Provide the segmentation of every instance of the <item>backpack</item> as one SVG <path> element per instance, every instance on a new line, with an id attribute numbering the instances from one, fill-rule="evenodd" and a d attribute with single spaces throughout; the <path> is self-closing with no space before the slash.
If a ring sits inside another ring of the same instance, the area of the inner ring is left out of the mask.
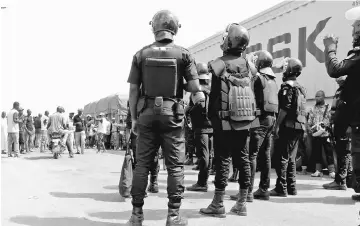
<path id="1" fill-rule="evenodd" d="M 260 73 L 259 77 L 261 81 L 263 88 L 264 104 L 263 108 L 265 112 L 278 113 L 278 97 L 277 92 L 278 94 L 278 88 L 275 78 L 272 78 L 266 74 Z"/>
<path id="2" fill-rule="evenodd" d="M 246 70 L 240 73 L 228 73 L 225 62 L 220 59 L 218 59 L 209 63 L 215 75 L 221 78 L 221 109 L 219 113 L 220 118 L 229 121 L 241 122 L 244 121 L 251 121 L 255 119 L 256 106 L 255 97 L 251 85 L 251 79 L 249 66 L 246 60 Z"/>

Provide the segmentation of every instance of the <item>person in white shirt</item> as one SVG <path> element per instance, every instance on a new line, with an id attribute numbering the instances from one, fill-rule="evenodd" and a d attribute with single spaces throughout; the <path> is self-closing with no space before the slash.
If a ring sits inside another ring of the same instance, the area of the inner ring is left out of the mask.
<path id="1" fill-rule="evenodd" d="M 49 120 L 49 116 L 48 118 L 49 112 L 47 111 L 45 111 L 45 116 L 44 114 L 41 118 L 41 129 L 40 146 L 40 152 L 42 153 L 44 152 L 47 145 L 48 139 L 47 127 Z"/>
<path id="2" fill-rule="evenodd" d="M 105 136 L 107 132 L 108 124 L 109 122 L 106 120 L 104 112 L 99 114 L 100 118 L 101 119 L 96 119 L 98 122 L 97 134 L 98 142 L 97 149 L 98 149 L 97 153 L 99 153 L 101 148 L 102 149 L 104 153 L 106 151 L 104 143 L 104 134 Z"/>
<path id="3" fill-rule="evenodd" d="M 12 158 L 12 145 L 14 145 L 14 150 L 15 154 L 14 157 L 19 157 L 19 123 L 20 123 L 18 111 L 21 110 L 19 102 L 14 102 L 13 105 L 13 109 L 10 110 L 8 114 L 7 122 L 8 142 L 8 156 Z"/>
<path id="4" fill-rule="evenodd" d="M 72 111 L 70 114 L 69 112 L 69 117 L 67 117 L 66 122 L 67 127 L 69 131 L 68 140 L 67 138 L 67 143 L 66 143 L 69 150 L 70 157 L 73 158 L 73 151 L 75 148 L 75 137 L 74 139 L 75 126 L 73 124 L 73 120 L 74 114 Z"/>
<path id="5" fill-rule="evenodd" d="M 6 112 L 2 112 L 1 117 L 1 148 L 2 154 L 7 154 L 7 148 L 8 150 L 7 143 L 7 125 Z"/>

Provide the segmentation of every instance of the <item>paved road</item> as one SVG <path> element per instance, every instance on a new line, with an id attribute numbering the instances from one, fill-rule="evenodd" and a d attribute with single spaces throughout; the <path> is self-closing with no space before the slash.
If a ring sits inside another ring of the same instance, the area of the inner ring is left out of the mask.
<path id="1" fill-rule="evenodd" d="M 100 154 L 96 154 L 94 150 L 87 150 L 85 155 L 76 155 L 74 159 L 70 159 L 66 154 L 57 160 L 52 159 L 50 154 L 31 153 L 23 156 L 19 159 L 8 158 L 2 154 L 1 165 L 1 192 L 2 204 L 1 208 L 2 220 L 1 226 L 27 225 L 32 226 L 120 226 L 125 224 L 131 213 L 131 203 L 129 199 L 125 200 L 119 196 L 117 186 L 124 152 L 115 152 Z M 209 192 L 205 193 L 186 192 L 181 212 L 189 218 L 189 226 L 203 225 L 216 226 L 226 225 L 277 226 L 286 225 L 303 226 L 307 225 L 346 226 L 359 225 L 359 204 L 352 201 L 350 197 L 353 193 L 350 189 L 346 191 L 327 191 L 320 188 L 323 183 L 330 181 L 329 178 L 314 179 L 307 176 L 298 176 L 298 183 L 299 195 L 295 197 L 281 198 L 273 198 L 269 201 L 256 201 L 248 205 L 248 217 L 243 217 L 228 215 L 226 219 L 215 219 L 198 214 L 199 208 L 205 207 L 211 202 L 214 188 L 211 183 Z M 145 201 L 145 226 L 165 225 L 167 211 L 166 178 L 166 171 L 161 170 L 159 178 L 160 188 L 160 194 L 150 194 Z M 186 186 L 196 182 L 197 172 L 187 169 L 185 179 Z M 229 183 L 227 194 L 234 194 L 237 189 L 237 184 Z M 234 202 L 226 198 L 225 205 L 228 212 Z M 271 183 L 274 186 L 275 176 L 273 172 Z M 258 184 L 258 177 L 254 183 Z"/>

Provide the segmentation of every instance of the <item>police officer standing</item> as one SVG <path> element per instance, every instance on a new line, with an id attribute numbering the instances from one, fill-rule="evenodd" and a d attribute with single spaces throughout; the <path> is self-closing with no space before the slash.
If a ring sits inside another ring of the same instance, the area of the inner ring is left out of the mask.
<path id="1" fill-rule="evenodd" d="M 162 10 L 155 14 L 150 23 L 155 37 L 155 42 L 143 48 L 135 54 L 128 80 L 130 84 L 130 93 L 129 98 L 132 121 L 132 131 L 138 134 L 136 155 L 137 163 L 134 174 L 131 193 L 133 209 L 129 223 L 134 226 L 142 225 L 143 219 L 143 209 L 146 186 L 150 167 L 160 147 L 162 148 L 168 173 L 168 213 L 166 226 L 187 225 L 187 220 L 179 216 L 179 211 L 184 190 L 184 160 L 185 156 L 184 149 L 184 115 L 183 90 L 194 93 L 201 91 L 194 60 L 189 51 L 173 43 L 173 36 L 177 34 L 180 25 L 177 18 L 170 11 Z M 183 84 L 185 79 L 187 83 Z"/>
<path id="2" fill-rule="evenodd" d="M 198 63 L 196 66 L 199 77 L 199 81 L 203 91 L 191 95 L 190 105 L 191 107 L 190 113 L 192 120 L 192 124 L 195 135 L 195 144 L 198 155 L 199 161 L 198 165 L 199 167 L 199 171 L 197 183 L 191 186 L 186 188 L 189 191 L 198 191 L 207 192 L 208 186 L 207 182 L 208 182 L 210 162 L 210 150 L 212 149 L 211 144 L 212 135 L 213 131 L 212 127 L 211 122 L 208 117 L 208 111 L 210 88 L 210 76 L 208 70 L 207 64 L 203 63 Z"/>
<path id="3" fill-rule="evenodd" d="M 247 61 L 242 55 L 249 43 L 250 36 L 247 30 L 238 24 L 233 23 L 227 27 L 224 42 L 221 46 L 224 52 L 223 56 L 209 63 L 209 68 L 212 75 L 212 79 L 209 106 L 209 116 L 214 130 L 215 166 L 216 170 L 215 181 L 215 193 L 212 203 L 206 208 L 200 210 L 201 214 L 217 217 L 226 217 L 225 212 L 225 208 L 223 202 L 228 179 L 231 156 L 237 160 L 240 175 L 239 176 L 240 194 L 236 204 L 232 207 L 231 212 L 237 215 L 243 216 L 247 216 L 246 203 L 246 199 L 250 182 L 250 165 L 247 144 L 249 136 L 249 129 L 251 128 L 256 117 L 256 107 L 254 94 L 251 88 L 251 73 Z M 244 100 L 236 102 L 240 98 Z"/>
<path id="4" fill-rule="evenodd" d="M 271 154 L 272 139 L 273 141 L 272 130 L 276 119 L 276 115 L 278 112 L 278 88 L 275 79 L 276 77 L 271 68 L 273 63 L 272 55 L 267 51 L 261 50 L 254 53 L 253 57 L 254 65 L 257 70 L 255 76 L 253 77 L 254 89 L 257 106 L 261 113 L 259 117 L 260 126 L 250 130 L 249 156 L 251 169 L 251 183 L 248 194 L 247 199 L 248 202 L 252 202 L 254 197 L 256 199 L 269 200 L 269 194 L 268 189 L 270 185 Z M 259 188 L 253 195 L 252 193 L 257 165 L 257 159 L 259 153 L 259 161 L 261 174 L 260 179 Z M 233 200 L 237 200 L 239 194 L 229 197 Z"/>
<path id="5" fill-rule="evenodd" d="M 344 84 L 342 96 L 343 100 L 339 110 L 343 112 L 341 118 L 344 121 L 340 122 L 348 128 L 346 132 L 351 138 L 351 147 L 353 170 L 353 187 L 356 193 L 360 193 L 360 88 L 359 90 L 360 78 L 359 74 L 360 72 L 360 6 L 347 11 L 345 15 L 346 19 L 354 21 L 352 34 L 353 38 L 353 49 L 348 52 L 348 57 L 341 61 L 340 62 L 336 56 L 338 39 L 332 35 L 325 36 L 324 40 L 323 40 L 325 48 L 325 63 L 327 71 L 330 77 L 334 78 L 338 78 L 347 74 L 346 80 Z M 355 200 L 360 200 L 360 195 L 358 194 L 351 196 Z"/>
<path id="6" fill-rule="evenodd" d="M 277 179 L 275 188 L 270 191 L 270 196 L 274 196 L 287 197 L 287 195 L 297 195 L 296 184 L 296 161 L 295 163 L 299 141 L 302 137 L 305 129 L 306 117 L 305 105 L 306 103 L 306 91 L 296 80 L 301 73 L 302 69 L 302 64 L 300 60 L 292 58 L 285 58 L 283 68 L 283 83 L 278 94 L 279 104 L 279 114 L 273 131 L 275 139 L 277 139 L 276 144 L 277 151 L 279 152 L 280 163 L 276 167 Z"/>

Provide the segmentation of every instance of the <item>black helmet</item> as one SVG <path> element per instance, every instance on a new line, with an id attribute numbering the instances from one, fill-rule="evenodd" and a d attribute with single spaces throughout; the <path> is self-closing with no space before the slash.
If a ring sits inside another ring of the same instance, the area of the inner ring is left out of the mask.
<path id="1" fill-rule="evenodd" d="M 197 72 L 199 76 L 199 79 L 210 80 L 209 72 L 208 67 L 206 63 L 200 63 L 196 64 L 196 66 Z"/>
<path id="2" fill-rule="evenodd" d="M 155 14 L 150 24 L 152 27 L 153 32 L 155 36 L 156 41 L 160 41 L 164 39 L 168 39 L 173 40 L 173 36 L 177 34 L 178 30 L 181 26 L 179 23 L 178 19 L 174 14 L 167 10 L 161 10 Z"/>
<path id="3" fill-rule="evenodd" d="M 259 50 L 254 53 L 254 56 L 257 56 L 257 61 L 256 59 L 255 66 L 256 66 L 258 70 L 268 67 L 272 67 L 273 62 L 273 58 L 270 52 L 269 52 L 265 50 Z"/>
<path id="4" fill-rule="evenodd" d="M 242 52 L 245 50 L 248 45 L 250 40 L 250 36 L 249 33 L 246 28 L 236 23 L 231 23 L 233 24 L 228 25 L 226 29 L 225 36 L 223 37 L 224 41 L 222 45 L 222 47 L 223 51 L 234 50 L 236 50 Z"/>
<path id="5" fill-rule="evenodd" d="M 294 75 L 299 76 L 301 74 L 303 65 L 302 66 L 302 62 L 298 59 L 294 58 L 285 58 L 285 61 L 283 67 L 283 72 L 284 76 L 292 76 Z"/>

